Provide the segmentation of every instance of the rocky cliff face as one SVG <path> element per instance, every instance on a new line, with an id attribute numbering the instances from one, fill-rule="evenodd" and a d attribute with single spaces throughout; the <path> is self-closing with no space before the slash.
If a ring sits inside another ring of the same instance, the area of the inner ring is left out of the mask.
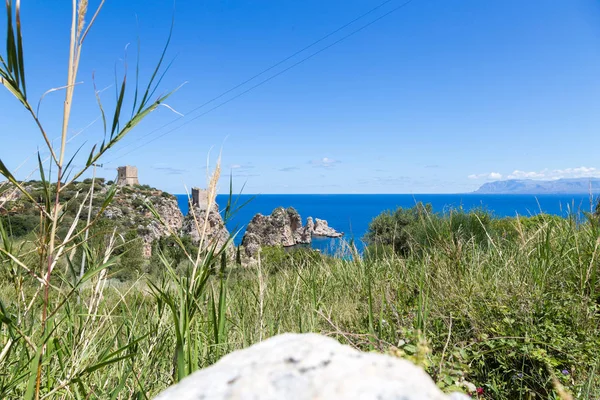
<path id="1" fill-rule="evenodd" d="M 295 209 L 290 207 L 286 209 L 279 207 L 267 216 L 260 214 L 255 215 L 249 224 L 242 241 L 242 245 L 247 256 L 253 258 L 256 256 L 261 246 L 282 246 L 287 247 L 299 244 L 310 244 L 313 236 L 341 237 L 342 234 L 329 227 L 327 221 L 320 219 L 313 220 L 311 216 L 307 220 L 307 224 L 303 227 L 301 217 Z"/>
<path id="2" fill-rule="evenodd" d="M 168 236 L 172 233 L 177 234 L 182 227 L 183 216 L 178 206 L 177 199 L 172 195 L 150 187 L 146 185 L 120 187 L 110 204 L 99 218 L 109 221 L 118 234 L 124 235 L 127 231 L 135 230 L 143 242 L 143 252 L 146 257 L 150 257 L 153 243 L 157 239 Z M 0 216 L 4 215 L 39 221 L 39 214 L 36 208 L 28 197 L 14 191 L 11 185 L 6 183 L 0 186 Z M 65 226 L 69 226 L 77 216 L 77 213 L 92 185 L 92 179 L 87 179 L 81 182 L 75 182 L 62 193 L 61 200 L 65 214 L 63 221 Z M 105 182 L 101 177 L 94 181 L 94 191 L 92 213 L 93 218 L 97 215 L 111 185 Z M 42 183 L 38 181 L 28 181 L 21 184 L 33 199 L 42 199 L 44 188 Z M 152 203 L 160 217 L 156 218 L 148 209 L 146 202 Z M 79 218 L 83 222 L 87 217 L 87 201 Z M 37 229 L 37 224 L 28 224 L 24 228 L 33 230 Z"/>
<path id="3" fill-rule="evenodd" d="M 143 252 L 145 257 L 150 257 L 152 253 L 152 245 L 154 241 L 168 236 L 173 233 L 177 235 L 183 224 L 183 217 L 175 197 L 157 189 L 141 190 L 137 188 L 123 187 L 117 194 L 111 204 L 104 212 L 104 217 L 114 221 L 125 229 L 135 229 L 142 240 L 144 244 Z M 159 221 L 146 206 L 144 202 L 151 202 L 160 217 Z"/>
<path id="4" fill-rule="evenodd" d="M 205 207 L 199 206 L 193 206 L 187 216 L 184 218 L 181 230 L 181 234 L 190 236 L 194 245 L 199 245 L 201 241 L 202 235 L 205 235 L 202 245 L 203 249 L 210 248 L 216 245 L 215 249 L 218 250 L 222 249 L 229 239 L 230 235 L 219 212 L 216 202 L 208 213 Z M 233 244 L 229 243 L 227 253 L 233 255 Z"/>

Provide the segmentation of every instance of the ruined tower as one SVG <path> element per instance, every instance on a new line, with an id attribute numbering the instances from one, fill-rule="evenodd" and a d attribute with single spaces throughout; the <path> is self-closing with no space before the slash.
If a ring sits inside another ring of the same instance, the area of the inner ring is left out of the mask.
<path id="1" fill-rule="evenodd" d="M 137 167 L 131 166 L 123 166 L 118 168 L 118 172 L 117 185 L 122 186 L 126 186 L 139 185 L 138 174 Z"/>
<path id="2" fill-rule="evenodd" d="M 203 210 L 206 210 L 208 206 L 208 191 L 197 187 L 193 187 L 195 188 L 192 188 L 192 194 L 191 198 L 192 206 L 196 207 Z"/>

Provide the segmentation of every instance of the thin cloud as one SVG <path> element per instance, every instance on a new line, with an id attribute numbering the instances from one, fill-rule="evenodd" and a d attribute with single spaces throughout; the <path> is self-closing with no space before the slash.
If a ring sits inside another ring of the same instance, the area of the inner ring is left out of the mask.
<path id="1" fill-rule="evenodd" d="M 323 157 L 322 159 L 317 160 L 313 160 L 308 163 L 312 164 L 314 167 L 325 168 L 331 168 L 336 167 L 334 166 L 340 163 L 340 161 L 339 160 L 335 160 L 327 157 Z"/>
<path id="2" fill-rule="evenodd" d="M 600 169 L 593 167 L 587 167 L 583 166 L 579 167 L 560 169 L 551 169 L 547 168 L 537 171 L 526 171 L 517 169 L 506 176 L 506 179 L 519 179 L 542 180 L 572 179 L 583 178 L 596 178 L 600 177 Z M 497 172 L 489 172 L 491 173 L 473 174 L 468 176 L 469 179 L 480 180 L 499 180 L 503 178 L 503 175 Z"/>
<path id="3" fill-rule="evenodd" d="M 479 180 L 483 179 L 486 180 L 498 180 L 502 179 L 503 175 L 497 172 L 489 172 L 491 173 L 476 174 L 472 174 L 468 176 L 468 179 Z"/>
<path id="4" fill-rule="evenodd" d="M 279 169 L 278 170 L 278 171 L 283 172 L 289 172 L 297 170 L 299 170 L 299 168 L 297 167 L 284 167 Z"/>
<path id="5" fill-rule="evenodd" d="M 553 169 L 555 170 L 546 169 L 539 171 L 527 171 L 515 170 L 507 177 L 510 179 L 541 179 L 550 180 L 576 178 L 600 177 L 600 169 L 593 167 L 587 167 L 583 166 L 579 167 L 562 169 Z"/>
<path id="6" fill-rule="evenodd" d="M 171 167 L 164 163 L 158 163 L 160 164 L 155 164 L 151 167 L 152 169 L 164 172 L 169 175 L 181 175 L 187 172 L 188 172 L 188 170 Z"/>
<path id="7" fill-rule="evenodd" d="M 547 176 L 547 170 L 539 171 L 541 172 L 531 171 L 527 172 L 527 171 L 514 170 L 511 174 L 508 175 L 508 179 L 545 179 Z"/>
<path id="8" fill-rule="evenodd" d="M 425 168 L 432 169 L 436 169 L 441 168 L 441 166 L 436 164 L 431 164 L 433 165 L 426 165 Z"/>
<path id="9" fill-rule="evenodd" d="M 233 164 L 229 166 L 231 170 L 241 174 L 242 173 L 247 173 L 251 170 L 255 168 L 255 166 L 250 163 L 246 163 L 248 164 Z"/>

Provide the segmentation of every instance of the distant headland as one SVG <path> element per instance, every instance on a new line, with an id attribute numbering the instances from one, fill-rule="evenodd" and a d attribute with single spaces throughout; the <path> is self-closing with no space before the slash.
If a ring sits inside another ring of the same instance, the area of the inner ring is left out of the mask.
<path id="1" fill-rule="evenodd" d="M 479 194 L 600 194 L 600 178 L 577 178 L 573 179 L 561 179 L 544 181 L 540 180 L 520 180 L 516 179 L 490 182 L 484 184 L 472 193 Z"/>

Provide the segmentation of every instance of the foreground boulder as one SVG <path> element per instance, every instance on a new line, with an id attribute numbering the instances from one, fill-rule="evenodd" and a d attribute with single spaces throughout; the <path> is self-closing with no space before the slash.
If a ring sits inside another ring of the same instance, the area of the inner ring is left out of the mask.
<path id="1" fill-rule="evenodd" d="M 405 400 L 429 399 L 433 400 L 456 399 L 467 399 L 464 395 L 455 394 L 450 397 L 443 394 L 425 372 L 408 361 L 381 354 L 359 352 L 330 338 L 315 334 L 283 334 L 242 350 L 227 355 L 211 367 L 198 371 L 160 394 L 155 400 L 235 400 L 239 399 L 268 400 L 354 399 Z"/>

